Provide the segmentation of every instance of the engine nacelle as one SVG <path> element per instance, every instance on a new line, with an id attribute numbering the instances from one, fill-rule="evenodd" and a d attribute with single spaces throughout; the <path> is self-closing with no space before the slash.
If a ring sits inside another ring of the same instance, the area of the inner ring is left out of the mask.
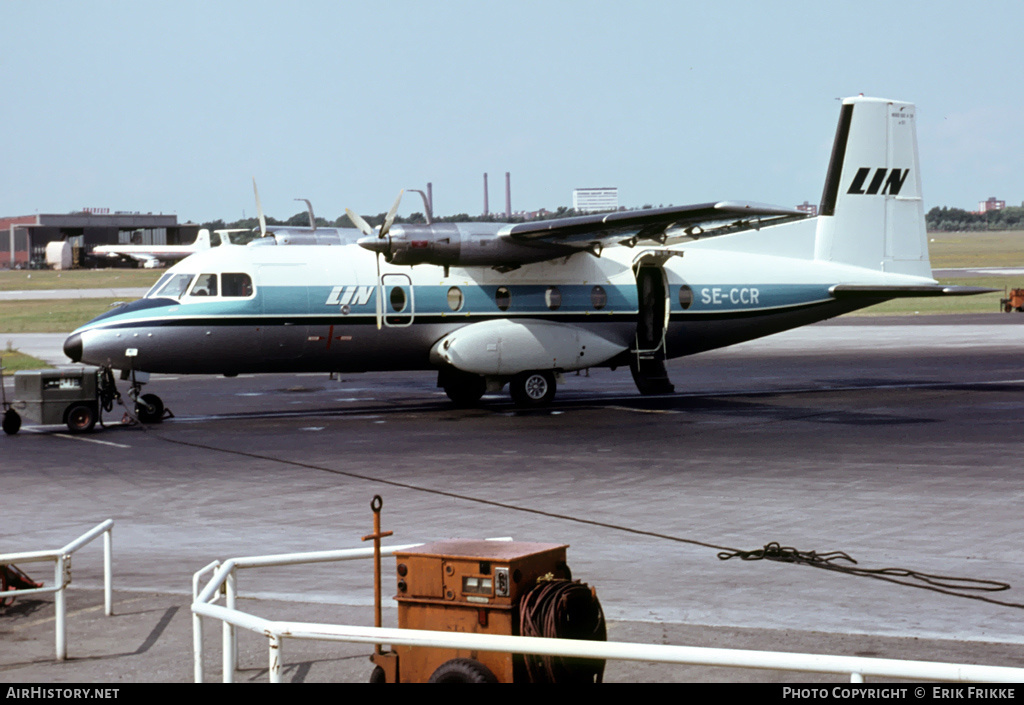
<path id="1" fill-rule="evenodd" d="M 431 264 L 441 266 L 485 266 L 512 267 L 576 253 L 578 248 L 547 243 L 525 244 L 511 239 L 502 234 L 501 229 L 509 227 L 503 223 L 441 223 L 430 225 L 394 225 L 383 239 L 371 234 L 357 241 L 361 246 L 384 255 L 388 262 L 401 265 Z"/>
<path id="2" fill-rule="evenodd" d="M 570 325 L 534 319 L 500 319 L 470 324 L 449 334 L 437 342 L 431 349 L 430 360 L 435 365 L 449 365 L 463 371 L 486 376 L 512 376 L 525 371 L 553 370 L 572 371 L 602 364 L 627 349 L 628 345 L 613 342 L 587 330 Z"/>

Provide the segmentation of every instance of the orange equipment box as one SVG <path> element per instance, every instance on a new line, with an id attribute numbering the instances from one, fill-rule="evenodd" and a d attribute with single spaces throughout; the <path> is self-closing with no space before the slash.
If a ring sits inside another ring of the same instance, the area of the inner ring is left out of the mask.
<path id="1" fill-rule="evenodd" d="M 456 539 L 438 542 L 396 553 L 398 627 L 405 629 L 420 629 L 508 635 L 519 635 L 519 599 L 537 584 L 538 578 L 570 580 L 571 574 L 566 563 L 566 545 L 539 543 Z M 481 676 L 503 682 L 522 680 L 523 658 L 506 653 L 421 647 L 396 646 L 394 651 L 372 656 L 388 682 L 424 682 L 451 666 L 482 665 Z"/>

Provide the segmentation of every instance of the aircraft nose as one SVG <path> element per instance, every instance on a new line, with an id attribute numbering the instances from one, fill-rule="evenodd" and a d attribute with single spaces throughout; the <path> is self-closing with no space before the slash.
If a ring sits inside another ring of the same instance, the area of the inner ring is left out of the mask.
<path id="1" fill-rule="evenodd" d="M 70 358 L 72 362 L 79 362 L 82 357 L 82 351 L 83 349 L 81 335 L 76 333 L 67 338 L 63 346 L 63 350 L 68 358 Z"/>

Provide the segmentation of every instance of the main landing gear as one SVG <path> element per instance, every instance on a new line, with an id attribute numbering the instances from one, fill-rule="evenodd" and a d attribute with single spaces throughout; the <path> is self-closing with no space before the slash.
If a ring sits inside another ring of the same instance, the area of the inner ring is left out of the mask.
<path id="1" fill-rule="evenodd" d="M 535 408 L 548 405 L 554 398 L 556 390 L 556 382 L 554 373 L 550 371 L 534 371 L 520 373 L 509 382 L 510 394 L 517 407 L 524 408 Z"/>
<path id="2" fill-rule="evenodd" d="M 484 393 L 488 391 L 499 392 L 507 380 L 511 397 L 516 406 L 522 408 L 537 408 L 549 405 L 556 394 L 557 385 L 554 371 L 548 370 L 523 372 L 511 378 L 487 378 L 483 376 L 450 368 L 439 371 L 438 386 L 443 388 L 451 401 L 458 407 L 471 407 L 477 405 Z"/>

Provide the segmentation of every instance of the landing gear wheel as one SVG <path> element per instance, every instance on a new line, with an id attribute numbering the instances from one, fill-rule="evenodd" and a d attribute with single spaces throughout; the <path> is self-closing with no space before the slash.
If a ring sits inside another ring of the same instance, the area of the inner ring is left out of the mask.
<path id="1" fill-rule="evenodd" d="M 162 401 L 157 395 L 147 394 L 140 397 L 139 401 L 135 404 L 135 414 L 142 423 L 153 424 L 160 423 L 164 415 L 164 406 Z"/>
<path id="2" fill-rule="evenodd" d="M 510 393 L 513 401 L 519 408 L 532 408 L 545 406 L 553 400 L 556 390 L 555 375 L 549 371 L 536 371 L 532 372 L 523 372 L 512 379 L 510 383 Z"/>
<path id="3" fill-rule="evenodd" d="M 498 683 L 497 678 L 485 665 L 472 659 L 459 658 L 448 661 L 439 666 L 429 678 L 428 683 Z"/>
<path id="4" fill-rule="evenodd" d="M 486 391 L 486 381 L 482 376 L 455 370 L 442 373 L 441 384 L 450 400 L 458 407 L 470 407 L 475 406 Z"/>
<path id="5" fill-rule="evenodd" d="M 66 418 L 66 424 L 72 433 L 86 433 L 90 431 L 94 428 L 97 418 L 96 410 L 91 406 L 84 404 L 75 404 L 68 410 Z"/>
<path id="6" fill-rule="evenodd" d="M 14 435 L 19 431 L 21 424 L 21 416 L 13 409 L 9 409 L 3 414 L 2 428 L 5 433 L 9 435 Z"/>

